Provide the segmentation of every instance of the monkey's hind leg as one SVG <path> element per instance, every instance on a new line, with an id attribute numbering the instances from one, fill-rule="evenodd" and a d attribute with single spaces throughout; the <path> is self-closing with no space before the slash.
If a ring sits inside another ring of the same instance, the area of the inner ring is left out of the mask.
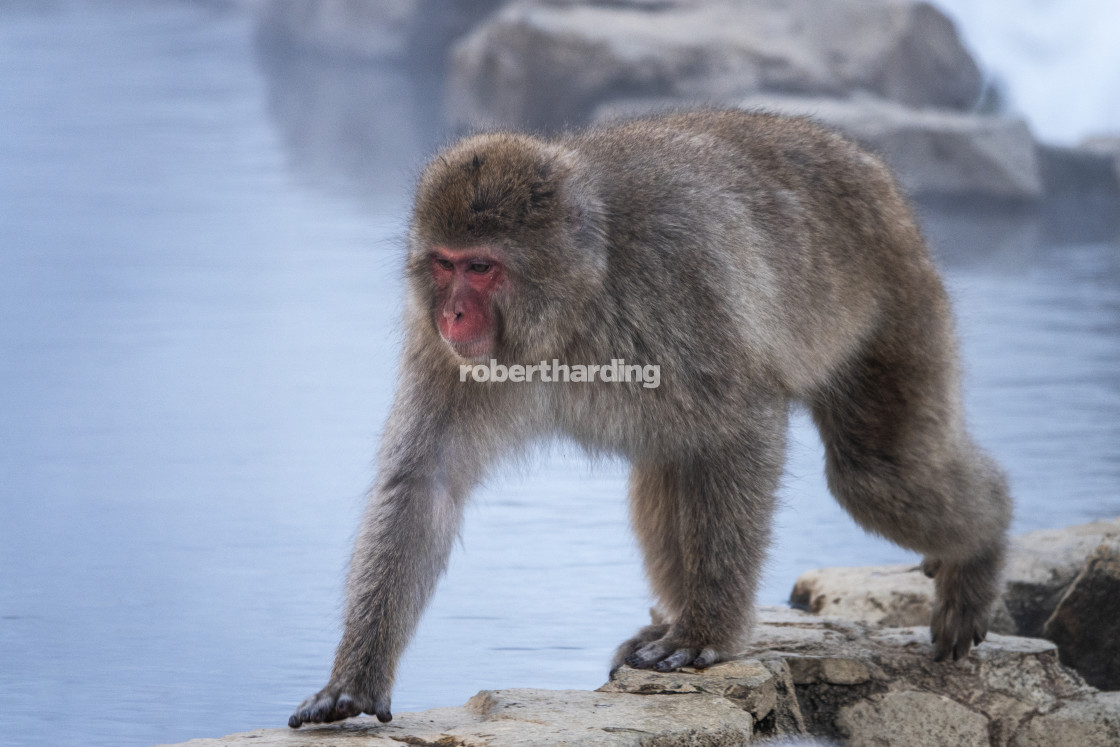
<path id="1" fill-rule="evenodd" d="M 935 579 L 936 599 L 930 630 L 936 659 L 961 658 L 987 635 L 989 608 L 998 595 L 1011 506 L 1004 477 L 997 465 L 971 442 L 963 423 L 951 333 L 947 322 L 935 329 L 912 330 L 880 341 L 811 400 L 811 409 L 825 445 L 828 483 L 835 497 L 863 527 L 925 555 L 924 570 Z"/>

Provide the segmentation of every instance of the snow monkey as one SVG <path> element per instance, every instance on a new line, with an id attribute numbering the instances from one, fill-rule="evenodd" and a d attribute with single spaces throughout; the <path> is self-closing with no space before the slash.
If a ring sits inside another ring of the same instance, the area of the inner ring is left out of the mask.
<path id="1" fill-rule="evenodd" d="M 971 441 L 963 418 L 955 337 L 948 298 L 910 209 L 883 163 L 855 144 L 805 119 L 739 111 L 705 110 L 635 120 L 547 138 L 505 131 L 467 137 L 437 154 L 419 178 L 408 238 L 405 331 L 398 388 L 380 448 L 378 475 L 349 569 L 344 629 L 328 685 L 299 705 L 288 724 L 329 722 L 368 712 L 388 722 L 395 667 L 446 564 L 469 494 L 493 462 L 542 436 L 558 435 L 630 462 L 630 509 L 660 618 L 620 645 L 613 665 L 671 670 L 708 666 L 736 653 L 752 629 L 752 609 L 782 469 L 790 404 L 805 405 L 823 437 L 829 490 L 862 527 L 924 555 L 923 567 L 935 580 L 936 600 L 930 628 L 935 659 L 962 658 L 986 636 L 989 607 L 997 593 L 1011 506 L 1002 470 Z M 660 367 L 658 386 L 554 375 L 569 367 L 616 362 Z M 472 366 L 522 366 L 528 375 L 500 382 L 475 375 Z"/>

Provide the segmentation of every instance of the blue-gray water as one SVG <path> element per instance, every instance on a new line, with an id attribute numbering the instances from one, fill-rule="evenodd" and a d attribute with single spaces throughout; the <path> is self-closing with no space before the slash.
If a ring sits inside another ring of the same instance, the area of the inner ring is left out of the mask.
<path id="1" fill-rule="evenodd" d="M 1 744 L 142 745 L 283 724 L 293 704 L 324 683 L 337 635 L 344 567 L 394 383 L 401 227 L 412 177 L 433 136 L 427 103 L 404 74 L 277 59 L 258 50 L 250 21 L 217 5 L 153 2 L 0 2 L 0 660 Z M 452 564 L 400 669 L 394 711 L 458 704 L 482 687 L 594 687 L 602 683 L 612 647 L 644 621 L 649 600 L 624 513 L 625 466 L 591 463 L 561 449 L 488 485 L 475 499 Z M 993 238 L 947 225 L 942 234 L 965 236 L 944 252 L 964 345 L 970 415 L 977 437 L 1009 468 L 1017 501 L 1016 532 L 1120 515 L 1120 250 L 1113 244 L 1068 244 L 1013 220 Z M 910 562 L 914 555 L 863 534 L 826 495 L 816 437 L 803 418 L 798 421 L 762 602 L 781 603 L 799 571 L 823 565 Z"/>

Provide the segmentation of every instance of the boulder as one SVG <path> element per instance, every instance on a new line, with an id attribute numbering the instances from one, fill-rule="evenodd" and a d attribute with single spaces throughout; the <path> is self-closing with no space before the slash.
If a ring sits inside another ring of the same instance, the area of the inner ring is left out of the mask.
<path id="1" fill-rule="evenodd" d="M 1116 237 L 1120 231 L 1120 160 L 1115 153 L 1109 151 L 1105 141 L 1093 141 L 1094 147 L 1067 147 L 1040 145 L 1038 149 L 1041 173 L 1047 198 L 1047 209 L 1050 221 L 1058 233 L 1083 237 L 1088 241 Z"/>
<path id="2" fill-rule="evenodd" d="M 855 745 L 905 744 L 909 747 L 944 745 L 1043 745 L 1060 741 L 1084 747 L 1115 745 L 1120 739 L 1120 697 L 1093 689 L 1060 663 L 1053 644 L 1042 640 L 993 635 L 961 662 L 934 662 L 927 627 L 872 628 L 836 618 L 823 618 L 781 608 L 763 608 L 752 644 L 740 656 L 702 671 L 663 673 L 620 668 L 599 691 L 492 690 L 479 693 L 461 707 L 397 714 L 388 725 L 363 716 L 337 725 L 259 730 L 214 740 L 198 739 L 184 745 L 324 746 L 349 744 L 490 747 L 546 745 L 740 745 L 761 740 L 815 738 Z"/>
<path id="3" fill-rule="evenodd" d="M 1043 196 L 1043 184 L 1034 140 L 1024 120 L 999 116 L 969 114 L 941 109 L 918 109 L 872 97 L 860 97 L 844 100 L 755 97 L 740 103 L 745 108 L 761 108 L 785 113 L 811 116 L 845 133 L 885 159 L 895 172 L 905 191 L 918 198 L 941 197 L 983 197 L 998 201 L 1033 201 Z"/>
<path id="4" fill-rule="evenodd" d="M 1080 146 L 1081 149 L 1097 155 L 1101 155 L 1111 159 L 1115 170 L 1120 179 L 1120 135 L 1097 135 L 1085 139 Z"/>
<path id="5" fill-rule="evenodd" d="M 809 117 L 842 132 L 884 158 L 908 194 L 920 200 L 981 200 L 1000 205 L 1031 204 L 1044 196 L 1044 189 L 1035 142 L 1024 120 L 992 115 L 973 115 L 945 109 L 917 109 L 880 98 L 860 95 L 845 99 L 755 95 L 734 102 L 740 108 Z M 592 117 L 599 122 L 694 105 L 702 102 L 655 99 L 628 99 L 604 104 Z"/>
<path id="6" fill-rule="evenodd" d="M 1011 539 L 1003 593 L 993 610 L 992 632 L 1030 636 L 1045 636 L 1058 644 L 1063 662 L 1079 671 L 1092 685 L 1109 690 L 1120 688 L 1120 518 L 1052 530 L 1040 530 Z M 821 569 L 803 573 L 795 583 L 790 602 L 799 609 L 865 624 L 886 625 L 928 623 L 933 596 L 933 584 L 913 565 Z"/>
<path id="7" fill-rule="evenodd" d="M 414 713 L 397 713 L 388 725 L 367 716 L 332 725 L 306 726 L 299 729 L 264 729 L 228 736 L 217 740 L 199 739 L 185 743 L 180 747 L 207 747 L 221 745 L 241 745 L 256 747 L 321 747 L 356 744 L 398 747 L 405 744 L 441 747 L 525 747 L 533 745 L 561 745 L 599 747 L 626 747 L 631 745 L 737 747 L 751 740 L 754 718 L 732 701 L 716 695 L 694 693 L 687 696 L 665 695 L 642 696 L 605 692 L 512 689 L 481 691 L 460 708 L 443 708 Z"/>
<path id="8" fill-rule="evenodd" d="M 831 0 L 763 0 L 751 3 L 712 0 L 708 2 L 514 2 L 480 25 L 453 47 L 448 74 L 447 113 L 452 122 L 550 129 L 588 121 L 599 104 L 619 98 L 651 95 L 723 102 L 762 92 L 841 97 L 861 90 L 911 105 L 966 109 L 977 102 L 982 90 L 980 72 L 947 17 L 927 3 L 904 0 L 869 0 L 855 4 Z"/>
<path id="9" fill-rule="evenodd" d="M 799 576 L 791 593 L 790 603 L 794 608 L 815 614 L 852 620 L 883 627 L 902 627 L 928 624 L 932 612 L 933 582 L 923 574 L 917 566 L 907 565 L 827 568 L 808 571 Z"/>
<path id="10" fill-rule="evenodd" d="M 1114 538 L 1097 547 L 1065 592 L 1044 626 L 1044 635 L 1058 645 L 1062 662 L 1075 669 L 1093 686 L 1103 690 L 1120 690 L 1120 538 Z"/>
<path id="11" fill-rule="evenodd" d="M 1019 635 L 1043 636 L 1045 622 L 1050 617 L 1066 590 L 1084 566 L 1089 556 L 1101 543 L 1120 537 L 1120 518 L 1056 529 L 1036 531 L 1012 538 L 1004 575 L 1005 583 L 1003 598 Z"/>

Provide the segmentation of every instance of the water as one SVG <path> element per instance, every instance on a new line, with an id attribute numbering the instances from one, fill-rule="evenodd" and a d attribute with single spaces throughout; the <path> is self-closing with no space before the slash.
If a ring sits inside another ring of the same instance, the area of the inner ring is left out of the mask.
<path id="1" fill-rule="evenodd" d="M 0 3 L 0 529 L 0 698 L 6 705 L 2 744 L 142 745 L 283 724 L 293 705 L 324 682 L 337 638 L 343 572 L 394 382 L 402 222 L 414 169 L 435 137 L 429 102 L 403 73 L 280 60 L 257 51 L 249 21 L 216 5 L 154 2 Z M 625 517 L 623 464 L 592 464 L 561 448 L 490 483 L 476 498 L 448 572 L 401 667 L 394 710 L 454 705 L 486 687 L 597 687 L 613 647 L 642 623 L 649 600 Z M 968 229 L 944 251 L 964 342 L 970 415 L 977 435 L 1010 470 L 1017 499 L 1016 532 L 1120 514 L 1120 250 L 1109 244 L 1061 245 L 1024 220 L 988 241 Z M 817 437 L 799 417 L 762 602 L 781 603 L 799 571 L 824 565 L 911 562 L 914 555 L 864 535 L 825 494 Z"/>

